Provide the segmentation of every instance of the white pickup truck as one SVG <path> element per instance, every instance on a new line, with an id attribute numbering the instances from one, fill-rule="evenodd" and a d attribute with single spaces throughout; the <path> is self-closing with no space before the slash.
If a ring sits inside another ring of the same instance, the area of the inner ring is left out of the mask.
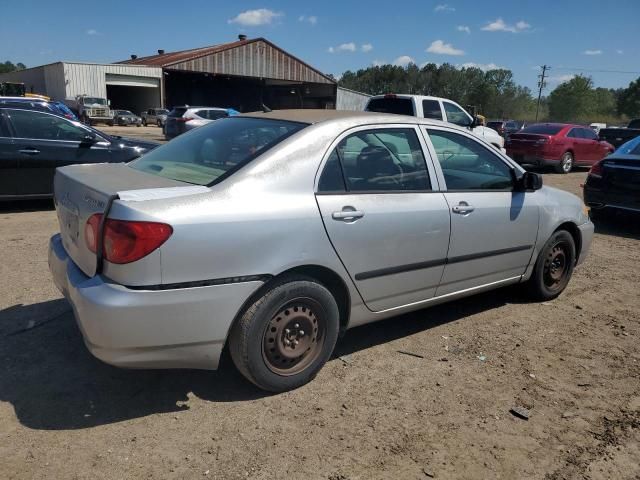
<path id="1" fill-rule="evenodd" d="M 495 130 L 478 124 L 476 120 L 459 105 L 451 100 L 437 97 L 405 94 L 385 94 L 371 97 L 364 111 L 400 114 L 440 120 L 471 129 L 473 133 L 491 144 L 504 153 L 504 140 Z"/>

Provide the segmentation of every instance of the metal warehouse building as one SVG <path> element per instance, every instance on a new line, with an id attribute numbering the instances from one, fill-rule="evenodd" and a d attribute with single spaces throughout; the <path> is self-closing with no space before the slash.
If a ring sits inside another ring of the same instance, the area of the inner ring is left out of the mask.
<path id="1" fill-rule="evenodd" d="M 160 106 L 167 107 L 184 104 L 229 107 L 242 111 L 259 110 L 263 104 L 273 109 L 294 108 L 336 108 L 337 85 L 334 79 L 317 70 L 263 38 L 249 39 L 242 35 L 235 42 L 175 52 L 158 51 L 156 55 L 141 57 L 131 54 L 131 59 L 113 64 L 99 64 L 60 62 L 1 75 L 0 81 L 24 82 L 27 91 L 45 94 L 59 100 L 81 94 L 108 98 L 113 108 L 128 109 L 138 113 L 148 108 Z"/>

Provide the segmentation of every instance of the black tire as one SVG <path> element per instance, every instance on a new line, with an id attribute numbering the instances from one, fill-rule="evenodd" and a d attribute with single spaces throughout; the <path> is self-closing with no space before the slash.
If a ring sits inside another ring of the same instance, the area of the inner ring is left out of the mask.
<path id="1" fill-rule="evenodd" d="M 574 165 L 574 159 L 573 155 L 570 151 L 566 151 L 562 156 L 559 163 L 556 166 L 556 172 L 563 174 L 568 174 L 572 169 Z"/>
<path id="2" fill-rule="evenodd" d="M 282 392 L 297 388 L 312 380 L 331 356 L 339 334 L 339 310 L 335 299 L 328 289 L 311 278 L 297 275 L 284 277 L 275 282 L 250 305 L 246 309 L 232 327 L 229 337 L 229 351 L 236 367 L 246 378 L 260 388 L 272 392 Z M 303 331 L 301 325 L 308 331 Z"/>
<path id="3" fill-rule="evenodd" d="M 575 243 L 571 234 L 565 230 L 557 230 L 545 244 L 536 261 L 532 275 L 527 284 L 528 293 L 535 300 L 544 301 L 554 299 L 563 292 L 571 278 L 575 266 L 576 254 Z"/>

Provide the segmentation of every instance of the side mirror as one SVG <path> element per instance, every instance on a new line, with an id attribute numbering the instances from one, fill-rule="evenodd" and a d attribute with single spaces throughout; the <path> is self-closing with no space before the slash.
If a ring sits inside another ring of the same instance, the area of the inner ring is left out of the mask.
<path id="1" fill-rule="evenodd" d="M 94 133 L 90 132 L 87 132 L 84 136 L 82 141 L 81 144 L 86 145 L 92 145 L 98 141 L 97 137 Z"/>
<path id="2" fill-rule="evenodd" d="M 543 185 L 543 181 L 542 176 L 536 173 L 532 172 L 526 171 L 520 179 L 520 183 L 523 190 L 528 191 L 533 191 L 541 189 Z"/>

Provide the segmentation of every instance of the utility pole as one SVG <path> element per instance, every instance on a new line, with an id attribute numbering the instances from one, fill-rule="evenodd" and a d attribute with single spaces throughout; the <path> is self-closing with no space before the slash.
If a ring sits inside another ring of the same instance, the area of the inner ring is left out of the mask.
<path id="1" fill-rule="evenodd" d="M 546 86 L 545 79 L 546 72 L 552 67 L 546 66 L 548 65 L 544 65 L 540 68 L 542 68 L 542 72 L 539 76 L 538 74 L 539 82 L 538 80 L 539 92 L 537 102 L 536 115 L 535 120 L 537 123 L 538 119 L 539 111 L 541 96 L 543 88 L 547 87 Z"/>

